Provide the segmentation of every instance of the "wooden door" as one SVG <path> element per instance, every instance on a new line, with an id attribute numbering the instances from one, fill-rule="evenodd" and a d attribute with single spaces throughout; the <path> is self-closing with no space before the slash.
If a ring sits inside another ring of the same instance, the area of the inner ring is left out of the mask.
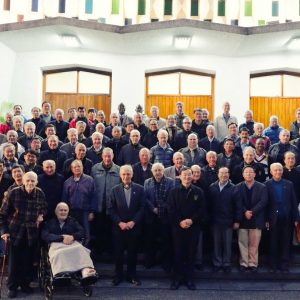
<path id="1" fill-rule="evenodd" d="M 266 128 L 269 124 L 269 119 L 272 114 L 278 116 L 280 126 L 289 130 L 291 124 L 295 119 L 295 113 L 296 109 L 300 107 L 300 98 L 280 97 L 250 97 L 250 108 L 253 112 L 255 121 L 263 123 Z"/>
<path id="2" fill-rule="evenodd" d="M 67 112 L 69 108 L 73 107 L 77 108 L 79 106 L 84 106 L 88 111 L 88 108 L 95 108 L 98 110 L 104 110 L 106 117 L 106 121 L 109 121 L 109 117 L 111 110 L 111 99 L 110 95 L 105 95 L 85 94 L 81 94 L 73 93 L 75 94 L 65 93 L 45 93 L 45 100 L 49 101 L 52 107 L 53 111 L 58 108 L 64 109 L 65 115 L 65 119 L 69 118 Z"/>

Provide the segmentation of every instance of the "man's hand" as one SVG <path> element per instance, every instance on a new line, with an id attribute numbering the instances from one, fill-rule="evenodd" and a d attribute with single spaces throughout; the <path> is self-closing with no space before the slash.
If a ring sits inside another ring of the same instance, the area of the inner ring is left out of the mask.
<path id="1" fill-rule="evenodd" d="M 6 234 L 1 235 L 1 237 L 5 242 L 9 240 L 10 236 L 10 234 L 8 233 L 4 233 Z"/>
<path id="2" fill-rule="evenodd" d="M 71 235 L 63 235 L 63 239 L 64 237 L 63 242 L 64 244 L 69 245 L 73 243 L 74 241 L 74 237 Z"/>
<path id="3" fill-rule="evenodd" d="M 94 220 L 95 216 L 95 214 L 93 213 L 89 213 L 88 218 L 89 223 L 90 222 Z"/>
<path id="4" fill-rule="evenodd" d="M 235 230 L 239 229 L 240 224 L 238 223 L 234 223 L 233 226 L 234 231 Z"/>
<path id="5" fill-rule="evenodd" d="M 298 221 L 295 221 L 294 224 L 296 228 L 298 224 Z"/>
<path id="6" fill-rule="evenodd" d="M 131 221 L 126 223 L 127 225 L 127 229 L 130 230 L 135 226 L 135 222 L 134 221 Z"/>
<path id="7" fill-rule="evenodd" d="M 39 226 L 43 221 L 44 219 L 43 220 L 43 215 L 42 214 L 38 215 L 36 222 L 38 228 Z"/>
<path id="8" fill-rule="evenodd" d="M 158 208 L 154 208 L 153 211 L 153 213 L 157 215 L 158 213 Z"/>
<path id="9" fill-rule="evenodd" d="M 249 220 L 252 218 L 253 214 L 253 212 L 249 210 L 247 210 L 244 214 L 246 219 Z"/>
<path id="10" fill-rule="evenodd" d="M 179 224 L 182 229 L 188 229 L 192 224 L 192 220 L 190 219 L 184 219 L 186 220 L 182 220 Z"/>
<path id="11" fill-rule="evenodd" d="M 120 222 L 118 225 L 122 231 L 125 230 L 127 230 L 127 223 L 123 222 Z"/>

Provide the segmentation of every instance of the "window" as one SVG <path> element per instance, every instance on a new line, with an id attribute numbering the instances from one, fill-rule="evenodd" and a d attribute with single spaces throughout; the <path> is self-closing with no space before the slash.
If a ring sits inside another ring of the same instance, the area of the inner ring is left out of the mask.
<path id="1" fill-rule="evenodd" d="M 225 0 L 218 0 L 218 16 L 225 16 Z"/>
<path id="2" fill-rule="evenodd" d="M 32 12 L 38 12 L 38 0 L 32 0 L 32 7 L 31 8 Z"/>
<path id="3" fill-rule="evenodd" d="M 172 0 L 165 0 L 164 7 L 164 15 L 172 15 Z"/>
<path id="4" fill-rule="evenodd" d="M 93 12 L 93 0 L 86 0 L 85 3 L 85 13 L 88 14 L 92 14 Z"/>
<path id="5" fill-rule="evenodd" d="M 119 14 L 119 0 L 112 0 L 112 14 Z"/>
<path id="6" fill-rule="evenodd" d="M 299 88 L 300 84 L 300 77 L 298 76 L 287 75 L 283 75 L 283 96 L 286 97 L 298 97 L 300 96 L 300 92 Z"/>
<path id="7" fill-rule="evenodd" d="M 239 20 L 237 19 L 232 19 L 231 21 L 231 25 L 236 26 L 238 26 Z"/>
<path id="8" fill-rule="evenodd" d="M 65 0 L 59 0 L 59 8 L 58 12 L 61 13 L 65 13 Z"/>
<path id="9" fill-rule="evenodd" d="M 191 0 L 191 16 L 198 16 L 199 14 L 199 4 L 198 0 Z"/>
<path id="10" fill-rule="evenodd" d="M 169 74 L 152 76 L 149 76 L 148 88 L 148 92 L 150 96 L 152 94 L 155 95 L 175 95 L 179 94 L 179 73 L 173 73 Z"/>
<path id="11" fill-rule="evenodd" d="M 160 20 L 155 18 L 150 20 L 152 21 L 150 22 L 158 22 Z"/>
<path id="12" fill-rule="evenodd" d="M 252 16 L 252 0 L 245 0 L 244 12 L 245 16 Z"/>
<path id="13" fill-rule="evenodd" d="M 49 74 L 46 77 L 46 92 L 63 93 L 76 93 L 77 91 L 77 74 L 76 70 L 71 72 L 65 72 Z"/>
<path id="14" fill-rule="evenodd" d="M 144 0 L 139 0 L 138 3 L 138 15 L 145 15 L 146 13 L 146 1 Z"/>
<path id="15" fill-rule="evenodd" d="M 9 11 L 10 9 L 10 0 L 4 0 L 3 5 L 3 10 Z"/>
<path id="16" fill-rule="evenodd" d="M 278 17 L 279 15 L 279 1 L 272 1 L 272 16 L 274 17 Z"/>

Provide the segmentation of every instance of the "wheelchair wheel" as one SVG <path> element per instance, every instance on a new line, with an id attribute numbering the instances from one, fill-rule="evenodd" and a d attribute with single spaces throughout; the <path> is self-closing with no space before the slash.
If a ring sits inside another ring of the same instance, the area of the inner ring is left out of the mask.
<path id="1" fill-rule="evenodd" d="M 85 286 L 87 287 L 83 287 L 83 292 L 86 297 L 91 297 L 93 292 L 93 287 L 89 286 Z"/>
<path id="2" fill-rule="evenodd" d="M 45 300 L 52 300 L 53 298 L 53 291 L 51 286 L 50 285 L 46 285 L 48 286 L 45 286 Z"/>

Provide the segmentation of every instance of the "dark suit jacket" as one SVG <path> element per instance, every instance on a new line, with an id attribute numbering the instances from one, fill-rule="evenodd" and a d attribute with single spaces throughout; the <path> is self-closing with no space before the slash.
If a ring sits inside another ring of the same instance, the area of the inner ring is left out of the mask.
<path id="1" fill-rule="evenodd" d="M 118 225 L 121 222 L 125 222 L 134 221 L 135 225 L 131 231 L 138 231 L 140 230 L 144 215 L 144 206 L 145 208 L 144 200 L 145 196 L 144 195 L 144 189 L 142 186 L 132 182 L 131 185 L 131 198 L 130 205 L 128 208 L 126 201 L 125 195 L 122 183 L 117 185 L 113 187 L 110 198 L 108 210 L 115 227 L 119 228 Z"/>
<path id="2" fill-rule="evenodd" d="M 282 178 L 284 186 L 283 188 L 284 190 L 283 194 L 284 198 L 284 204 L 285 210 L 291 221 L 299 221 L 299 215 L 296 198 L 292 182 L 289 181 Z M 267 220 L 270 224 L 270 226 L 274 225 L 277 221 L 278 211 L 277 205 L 274 192 L 272 185 L 272 183 L 273 179 L 271 179 L 266 182 L 269 200 L 267 211 Z"/>
<path id="3" fill-rule="evenodd" d="M 265 213 L 266 207 L 268 203 L 268 196 L 267 189 L 265 185 L 259 182 L 255 181 L 252 187 L 252 193 L 251 202 L 247 204 L 247 200 L 246 187 L 245 182 L 242 182 L 237 185 L 236 186 L 241 203 L 242 211 L 242 220 L 239 228 L 254 229 L 256 228 L 261 229 L 265 228 Z M 245 218 L 244 214 L 247 210 L 251 210 L 253 212 L 253 216 L 250 222 Z"/>
<path id="4" fill-rule="evenodd" d="M 217 138 L 213 138 L 212 142 L 209 141 L 207 137 L 204 138 L 199 140 L 199 146 L 206 150 L 207 152 L 210 151 L 215 151 L 218 155 L 221 151 L 221 143 Z"/>

